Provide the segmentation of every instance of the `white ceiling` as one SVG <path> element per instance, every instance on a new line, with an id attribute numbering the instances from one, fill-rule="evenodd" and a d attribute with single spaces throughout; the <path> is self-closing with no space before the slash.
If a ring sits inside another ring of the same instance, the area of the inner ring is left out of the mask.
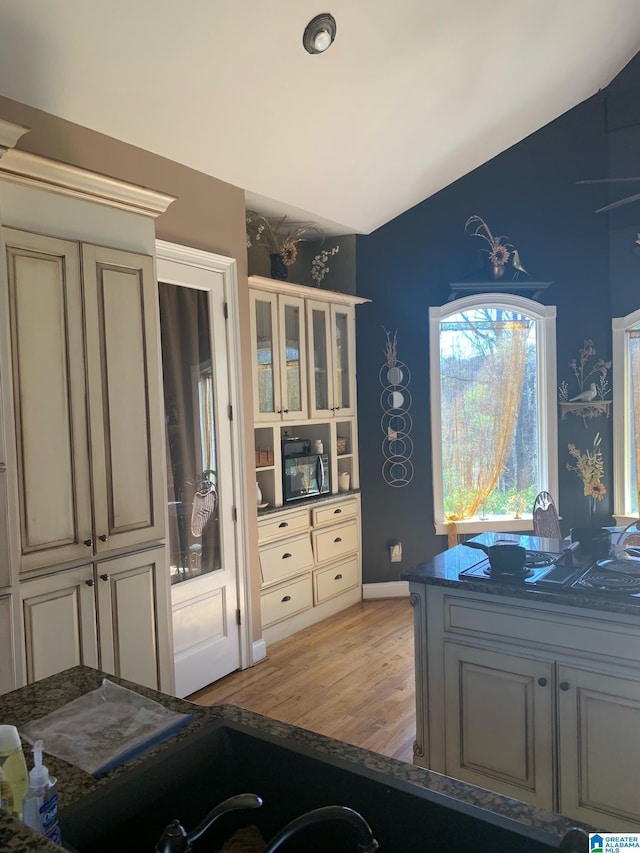
<path id="1" fill-rule="evenodd" d="M 118 0 L 0 0 L 0 94 L 180 162 L 247 190 L 247 203 L 268 214 L 286 212 L 295 220 L 314 220 L 332 234 L 368 233 L 439 190 L 606 86 L 640 48 L 640 0 L 313 0 Z M 326 54 L 308 55 L 302 47 L 302 33 L 308 20 L 327 10 L 337 19 L 337 39 Z"/>

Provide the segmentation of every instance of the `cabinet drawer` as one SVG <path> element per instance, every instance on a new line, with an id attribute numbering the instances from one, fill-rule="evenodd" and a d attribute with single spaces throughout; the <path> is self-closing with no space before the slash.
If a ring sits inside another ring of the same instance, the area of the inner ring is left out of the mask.
<path id="1" fill-rule="evenodd" d="M 309 537 L 307 533 L 267 546 L 260 547 L 260 561 L 263 584 L 269 584 L 299 574 L 313 566 L 313 556 Z"/>
<path id="2" fill-rule="evenodd" d="M 259 522 L 258 529 L 258 534 L 260 543 L 284 537 L 305 530 L 309 527 L 309 512 L 306 510 L 296 513 L 284 515 L 279 514 Z"/>
<path id="3" fill-rule="evenodd" d="M 312 607 L 313 601 L 311 575 L 307 574 L 275 589 L 269 591 L 262 594 L 261 599 L 262 627 L 266 627 Z"/>
<path id="4" fill-rule="evenodd" d="M 354 519 L 348 523 L 334 526 L 328 529 L 312 533 L 314 541 L 314 546 L 316 557 L 316 562 L 320 563 L 335 559 L 343 555 L 357 551 L 359 546 L 358 539 L 358 529 L 357 520 Z"/>
<path id="5" fill-rule="evenodd" d="M 314 603 L 319 604 L 359 584 L 358 558 L 354 556 L 346 561 L 324 569 L 314 571 Z"/>
<path id="6" fill-rule="evenodd" d="M 331 523 L 341 522 L 354 517 L 358 515 L 358 501 L 353 499 L 312 510 L 312 519 L 314 527 L 322 526 Z"/>

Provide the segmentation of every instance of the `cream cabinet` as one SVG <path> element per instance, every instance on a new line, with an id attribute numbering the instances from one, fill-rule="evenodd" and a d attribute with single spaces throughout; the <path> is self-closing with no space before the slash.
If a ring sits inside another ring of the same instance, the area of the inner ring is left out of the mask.
<path id="1" fill-rule="evenodd" d="M 304 300 L 298 296 L 252 290 L 250 294 L 254 405 L 255 421 L 289 421 L 307 418 L 307 373 Z"/>
<path id="2" fill-rule="evenodd" d="M 640 820 L 640 804 L 637 797 L 640 744 L 640 628 L 633 616 L 470 593 L 449 588 L 411 583 L 411 598 L 415 616 L 417 728 L 415 763 L 590 824 L 604 831 L 636 831 Z"/>
<path id="3" fill-rule="evenodd" d="M 15 656 L 14 637 L 14 625 L 11 594 L 0 595 L 0 649 L 2 649 L 2 659 L 0 663 L 0 695 L 16 688 L 14 660 Z"/>
<path id="4" fill-rule="evenodd" d="M 20 517 L 20 573 L 83 559 L 161 539 L 164 535 L 164 508 L 161 471 L 163 455 L 156 304 L 152 257 L 5 228 L 13 383 Z"/>
<path id="5" fill-rule="evenodd" d="M 20 585 L 20 592 L 25 634 L 27 681 L 33 682 L 66 668 L 81 664 L 97 667 L 107 672 L 156 689 L 168 689 L 165 674 L 171 664 L 167 628 L 157 616 L 167 612 L 166 586 L 162 581 L 166 570 L 164 548 L 154 548 L 23 581 Z"/>
<path id="6" fill-rule="evenodd" d="M 278 511 L 259 520 L 259 552 L 260 556 L 262 625 L 265 639 L 275 641 L 291 634 L 361 600 L 360 510 L 358 494 L 346 498 L 323 501 L 320 506 Z"/>

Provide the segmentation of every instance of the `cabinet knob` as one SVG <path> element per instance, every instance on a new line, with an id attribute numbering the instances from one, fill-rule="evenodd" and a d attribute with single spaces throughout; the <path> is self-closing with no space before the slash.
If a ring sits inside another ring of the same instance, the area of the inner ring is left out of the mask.
<path id="1" fill-rule="evenodd" d="M 106 582 L 107 581 L 108 581 L 110 576 L 109 575 L 108 573 L 104 573 L 100 575 L 101 580 Z"/>
<path id="2" fill-rule="evenodd" d="M 567 692 L 570 688 L 569 682 L 563 681 L 561 682 L 560 682 L 559 686 L 561 690 Z"/>
<path id="3" fill-rule="evenodd" d="M 285 528 L 288 527 L 288 522 L 284 521 L 283 521 L 278 525 L 280 529 L 281 528 Z"/>
<path id="4" fill-rule="evenodd" d="M 98 537 L 101 542 L 106 542 L 108 537 L 107 536 L 106 534 L 103 534 Z"/>
<path id="5" fill-rule="evenodd" d="M 291 558 L 292 554 L 287 552 L 282 555 L 282 559 L 284 559 Z"/>
<path id="6" fill-rule="evenodd" d="M 85 539 L 83 543 L 85 546 L 90 547 L 93 545 L 93 540 L 89 538 L 90 539 Z"/>
<path id="7" fill-rule="evenodd" d="M 281 601 L 283 603 L 285 603 L 291 600 L 291 596 L 289 595 L 287 595 L 283 597 Z"/>
<path id="8" fill-rule="evenodd" d="M 282 413 L 287 414 L 288 414 L 289 411 L 288 408 L 286 408 L 282 410 Z"/>
<path id="9" fill-rule="evenodd" d="M 544 677 L 539 677 L 537 682 L 539 686 L 544 687 L 547 685 L 547 679 Z"/>
<path id="10" fill-rule="evenodd" d="M 90 587 L 93 587 L 94 585 L 94 579 L 92 578 L 90 579 L 85 580 L 85 584 Z"/>
<path id="11" fill-rule="evenodd" d="M 341 537 L 337 537 L 334 539 L 334 543 L 339 543 L 343 540 L 342 539 Z"/>
<path id="12" fill-rule="evenodd" d="M 342 408 L 339 406 L 335 406 L 333 410 L 336 411 L 338 411 Z"/>
<path id="13" fill-rule="evenodd" d="M 335 580 L 337 581 L 342 579 L 343 577 L 344 576 L 340 573 L 336 575 L 334 579 Z"/>

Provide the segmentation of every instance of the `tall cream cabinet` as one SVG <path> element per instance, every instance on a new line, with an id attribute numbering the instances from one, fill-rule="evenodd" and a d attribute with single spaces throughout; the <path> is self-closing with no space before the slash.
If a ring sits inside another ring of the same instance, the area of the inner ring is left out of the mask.
<path id="1" fill-rule="evenodd" d="M 173 199 L 14 150 L 0 158 L 0 189 L 3 195 L 0 351 L 5 459 L 0 459 L 0 512 L 5 498 L 8 547 L 6 589 L 1 574 L 4 561 L 0 553 L 0 610 L 9 614 L 14 648 L 14 687 L 82 662 L 155 688 L 171 691 L 173 679 L 169 623 L 169 583 L 165 547 L 164 448 L 158 308 L 153 254 L 155 238 L 153 220 Z M 0 691 L 10 682 L 0 676 Z"/>
<path id="2" fill-rule="evenodd" d="M 361 539 L 356 397 L 355 308 L 369 299 L 253 276 L 250 282 L 256 479 L 264 502 L 258 513 L 263 638 L 276 641 L 361 599 Z M 324 497 L 293 504 L 284 504 L 281 445 L 284 438 L 296 437 L 320 444 L 329 457 L 330 493 Z"/>

